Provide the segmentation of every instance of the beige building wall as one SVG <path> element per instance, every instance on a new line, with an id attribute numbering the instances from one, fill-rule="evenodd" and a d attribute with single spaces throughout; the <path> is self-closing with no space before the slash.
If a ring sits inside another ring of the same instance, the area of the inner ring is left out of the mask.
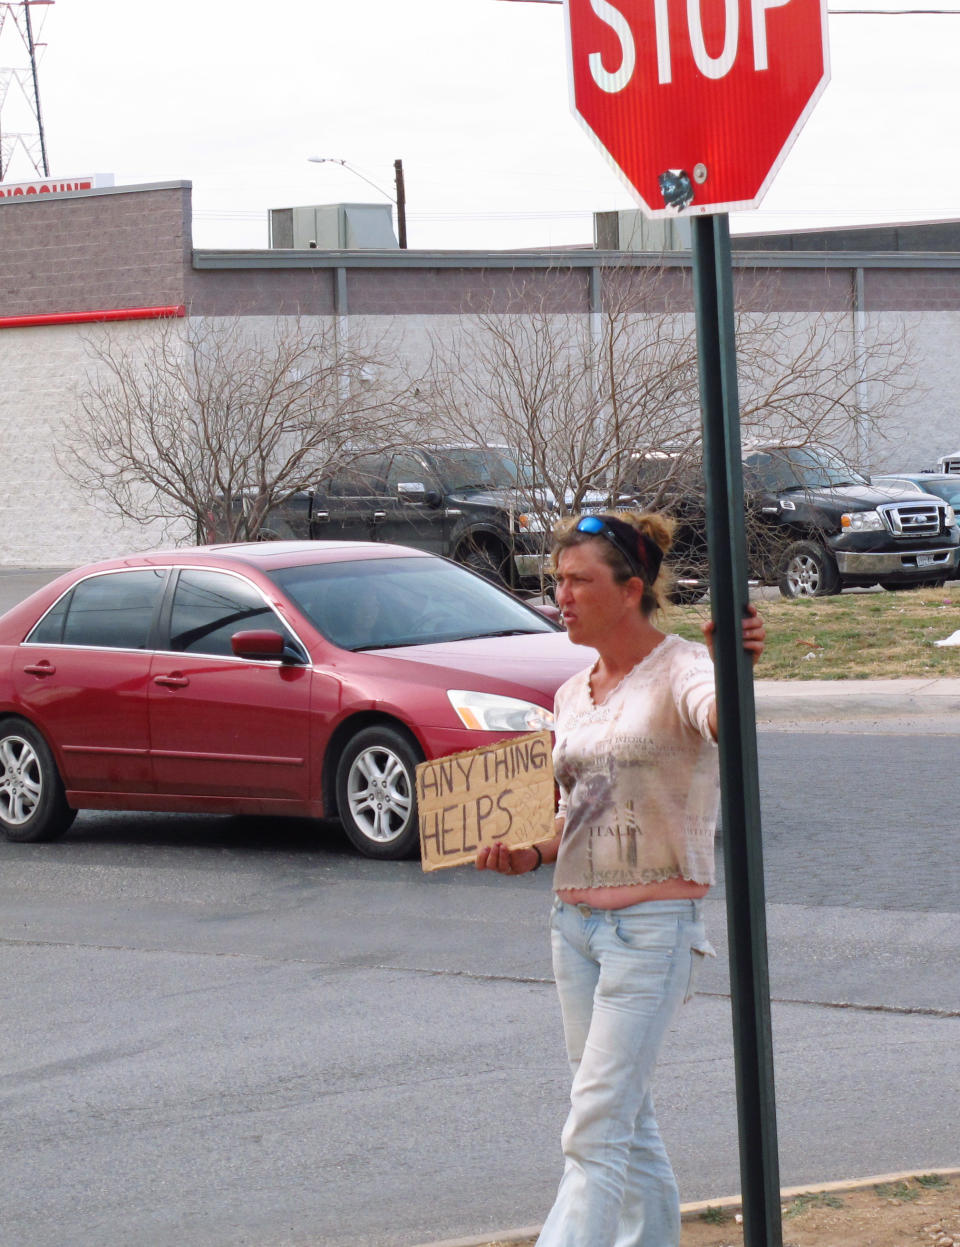
<path id="1" fill-rule="evenodd" d="M 194 539 L 186 524 L 178 523 L 141 525 L 119 515 L 106 497 L 91 496 L 74 483 L 63 448 L 64 428 L 79 417 L 79 396 L 92 365 L 87 344 L 108 338 L 124 346 L 146 345 L 160 333 L 156 320 L 85 326 L 68 325 L 4 330 L 0 335 L 0 367 L 7 383 L 0 399 L 0 522 L 3 534 L 0 565 L 58 567 Z M 929 466 L 940 454 L 960 449 L 960 424 L 947 397 L 960 393 L 960 312 L 877 313 L 875 330 L 888 336 L 909 333 L 918 381 L 899 398 L 880 436 L 866 436 L 871 470 Z M 338 327 L 356 342 L 378 343 L 387 363 L 385 371 L 412 379 L 426 375 L 434 345 L 444 348 L 460 341 L 464 367 L 472 366 L 471 353 L 482 349 L 483 329 L 477 316 L 416 315 L 352 317 Z M 793 315 L 786 339 L 800 353 L 813 320 L 809 315 Z M 590 315 L 565 314 L 554 319 L 561 328 L 589 331 Z M 834 341 L 849 343 L 850 314 L 833 313 Z M 261 332 L 270 332 L 272 317 L 250 318 Z M 683 315 L 675 320 L 689 332 L 692 318 Z M 334 326 L 335 319 L 316 317 L 314 323 Z M 854 453 L 855 440 L 851 429 L 849 452 Z M 745 406 L 752 398 L 748 390 L 742 396 Z M 426 425 L 424 435 L 441 432 Z M 476 424 L 482 424 L 483 413 L 476 412 Z"/>
<path id="2" fill-rule="evenodd" d="M 5 379 L 0 399 L 0 531 L 0 565 L 8 567 L 60 567 L 156 547 L 168 539 L 160 525 L 141 526 L 130 523 L 111 509 L 105 498 L 92 497 L 75 484 L 64 469 L 63 431 L 77 416 L 77 398 L 89 365 L 85 341 L 108 333 L 126 342 L 156 334 L 156 321 L 80 327 L 73 325 L 7 329 L 0 333 L 0 374 Z"/>

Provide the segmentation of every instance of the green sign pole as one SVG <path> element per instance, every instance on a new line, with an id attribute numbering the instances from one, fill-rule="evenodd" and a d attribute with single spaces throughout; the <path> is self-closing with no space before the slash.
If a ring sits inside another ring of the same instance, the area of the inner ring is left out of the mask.
<path id="1" fill-rule="evenodd" d="M 701 398 L 712 614 L 714 619 L 722 818 L 745 1247 L 781 1247 L 782 1239 L 776 1121 L 752 663 L 741 644 L 741 624 L 748 602 L 734 314 L 728 216 L 720 214 L 692 218 L 693 269 Z"/>

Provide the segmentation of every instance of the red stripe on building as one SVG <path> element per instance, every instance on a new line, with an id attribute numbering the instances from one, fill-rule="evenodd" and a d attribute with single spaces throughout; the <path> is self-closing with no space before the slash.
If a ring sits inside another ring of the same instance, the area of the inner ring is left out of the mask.
<path id="1" fill-rule="evenodd" d="M 10 328 L 133 320 L 184 317 L 186 310 L 184 304 L 155 307 L 114 309 L 108 310 L 14 316 L 0 316 L 0 328 Z"/>

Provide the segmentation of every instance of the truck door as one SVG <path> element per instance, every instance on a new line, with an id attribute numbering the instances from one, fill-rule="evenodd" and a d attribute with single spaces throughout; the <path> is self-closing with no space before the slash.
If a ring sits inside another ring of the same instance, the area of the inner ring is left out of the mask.
<path id="1" fill-rule="evenodd" d="M 386 474 L 386 487 L 387 495 L 383 518 L 378 527 L 378 540 L 406 545 L 436 554 L 448 554 L 446 509 L 443 505 L 441 486 L 430 469 L 420 457 L 407 451 L 392 455 Z M 398 494 L 398 486 L 423 484 L 424 488 L 419 498 L 408 489 L 404 495 Z M 427 502 L 432 493 L 441 502 Z"/>
<path id="2" fill-rule="evenodd" d="M 381 539 L 378 530 L 385 517 L 386 491 L 385 475 L 388 462 L 387 456 L 378 454 L 361 456 L 347 467 L 322 483 L 314 497 L 311 519 L 311 536 L 315 539 L 369 541 Z"/>

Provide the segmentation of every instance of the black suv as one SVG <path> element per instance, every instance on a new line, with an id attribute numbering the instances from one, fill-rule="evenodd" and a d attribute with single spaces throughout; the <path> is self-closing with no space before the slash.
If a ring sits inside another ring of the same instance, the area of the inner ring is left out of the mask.
<path id="1" fill-rule="evenodd" d="M 751 577 L 765 584 L 777 584 L 785 597 L 812 597 L 838 593 L 843 587 L 879 585 L 891 589 L 940 583 L 956 575 L 960 556 L 960 537 L 953 508 L 944 500 L 903 487 L 872 482 L 835 456 L 819 448 L 766 445 L 743 450 L 746 543 Z M 708 583 L 704 488 L 698 471 L 676 472 L 670 456 L 648 456 L 636 462 L 632 477 L 636 501 L 642 506 L 658 491 L 660 504 L 679 521 L 671 562 L 677 579 L 677 600 L 695 600 L 706 592 Z"/>
<path id="2" fill-rule="evenodd" d="M 315 491 L 298 494 L 268 514 L 260 535 L 264 538 L 342 539 L 387 542 L 408 545 L 448 557 L 513 588 L 538 585 L 549 542 L 549 521 L 523 504 L 533 496 L 533 486 L 508 449 L 499 447 L 431 447 L 360 456 L 347 470 L 319 483 Z"/>

